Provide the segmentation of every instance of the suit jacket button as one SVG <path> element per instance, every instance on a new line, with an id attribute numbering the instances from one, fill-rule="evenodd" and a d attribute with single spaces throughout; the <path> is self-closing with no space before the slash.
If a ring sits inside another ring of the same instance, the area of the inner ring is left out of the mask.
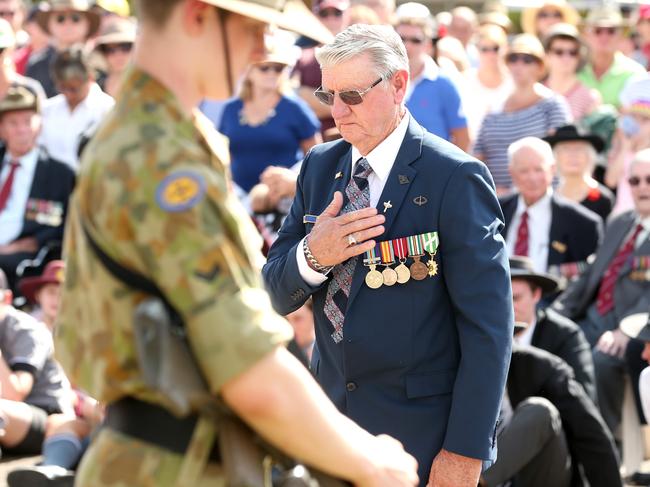
<path id="1" fill-rule="evenodd" d="M 346 384 L 346 388 L 348 392 L 352 392 L 356 390 L 357 388 L 357 384 L 354 382 L 349 382 Z"/>

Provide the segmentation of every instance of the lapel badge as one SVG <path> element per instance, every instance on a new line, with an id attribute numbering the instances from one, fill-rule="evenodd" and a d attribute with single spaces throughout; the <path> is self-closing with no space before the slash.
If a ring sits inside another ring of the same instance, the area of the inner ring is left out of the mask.
<path id="1" fill-rule="evenodd" d="M 317 220 L 317 216 L 315 215 L 305 214 L 303 217 L 303 224 L 315 224 Z"/>
<path id="2" fill-rule="evenodd" d="M 551 247 L 558 252 L 562 254 L 564 254 L 567 250 L 567 245 L 559 241 L 554 241 L 551 243 Z"/>
<path id="3" fill-rule="evenodd" d="M 335 179 L 339 179 L 343 177 L 343 172 L 340 171 L 336 173 L 335 178 Z"/>
<path id="4" fill-rule="evenodd" d="M 409 179 L 406 175 L 400 175 L 402 174 L 398 175 L 399 184 L 403 185 L 408 184 L 409 184 L 410 180 Z"/>
<path id="5" fill-rule="evenodd" d="M 386 213 L 388 209 L 392 208 L 392 205 L 390 200 L 388 201 L 383 203 L 384 209 L 383 213 Z"/>
<path id="6" fill-rule="evenodd" d="M 420 207 L 424 205 L 428 202 L 428 199 L 424 196 L 421 195 L 414 198 L 413 201 L 416 205 L 420 206 Z"/>

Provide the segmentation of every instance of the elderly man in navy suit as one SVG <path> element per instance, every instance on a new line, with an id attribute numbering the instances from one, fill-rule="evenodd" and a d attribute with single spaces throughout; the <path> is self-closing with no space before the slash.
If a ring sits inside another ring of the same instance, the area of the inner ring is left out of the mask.
<path id="1" fill-rule="evenodd" d="M 322 71 L 322 87 L 314 94 L 329 106 L 343 140 L 314 147 L 303 162 L 293 206 L 270 253 L 263 275 L 277 311 L 287 315 L 313 296 L 317 340 L 311 365 L 316 378 L 339 409 L 371 432 L 392 434 L 418 460 L 421 485 L 464 487 L 477 485 L 482 463 L 488 464 L 495 459 L 495 427 L 510 357 L 513 321 L 507 254 L 502 236 L 503 218 L 488 168 L 451 144 L 426 132 L 409 114 L 403 105 L 408 83 L 408 58 L 400 38 L 390 27 L 355 25 L 338 34 L 333 42 L 317 51 Z"/>

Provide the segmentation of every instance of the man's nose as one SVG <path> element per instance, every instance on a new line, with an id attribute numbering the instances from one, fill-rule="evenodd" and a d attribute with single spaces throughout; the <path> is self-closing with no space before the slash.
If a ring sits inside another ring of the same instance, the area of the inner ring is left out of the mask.
<path id="1" fill-rule="evenodd" d="M 350 110 L 349 106 L 343 102 L 336 93 L 334 96 L 334 101 L 331 110 L 333 119 L 337 119 L 343 117 L 349 114 Z"/>

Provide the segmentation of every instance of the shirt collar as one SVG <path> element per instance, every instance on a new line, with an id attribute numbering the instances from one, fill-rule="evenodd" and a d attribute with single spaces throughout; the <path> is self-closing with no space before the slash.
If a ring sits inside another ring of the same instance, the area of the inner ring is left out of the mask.
<path id="1" fill-rule="evenodd" d="M 638 217 L 637 218 L 637 223 L 640 223 L 643 227 L 645 231 L 650 231 L 650 217 L 647 217 L 642 219 Z"/>
<path id="2" fill-rule="evenodd" d="M 551 198 L 553 193 L 552 188 L 549 187 L 545 195 L 532 205 L 527 206 L 521 193 L 518 198 L 517 214 L 522 214 L 525 210 L 530 214 L 536 214 L 550 208 L 551 204 Z"/>
<path id="3" fill-rule="evenodd" d="M 424 67 L 422 73 L 412 80 L 411 81 L 412 85 L 414 86 L 424 79 L 433 81 L 437 79 L 439 75 L 440 71 L 439 67 L 433 59 L 429 56 L 427 56 L 424 63 Z"/>
<path id="4" fill-rule="evenodd" d="M 34 147 L 31 151 L 19 158 L 20 168 L 25 169 L 30 169 L 36 165 L 38 159 L 39 149 L 38 147 Z M 4 165 L 8 164 L 13 158 L 11 156 L 7 150 L 4 157 Z"/>
<path id="5" fill-rule="evenodd" d="M 407 110 L 397 127 L 378 145 L 370 152 L 365 157 L 373 171 L 383 183 L 387 180 L 391 169 L 393 165 L 403 141 L 409 124 L 410 115 Z M 362 156 L 356 147 L 352 146 L 352 173 L 354 173 L 354 167 L 356 163 Z"/>

